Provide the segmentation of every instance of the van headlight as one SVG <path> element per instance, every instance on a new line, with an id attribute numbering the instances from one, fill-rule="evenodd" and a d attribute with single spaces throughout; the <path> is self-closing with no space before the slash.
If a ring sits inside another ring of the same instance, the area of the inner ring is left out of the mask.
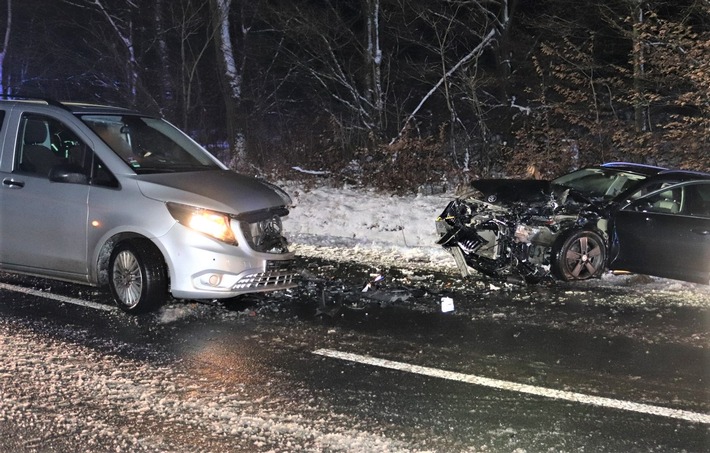
<path id="1" fill-rule="evenodd" d="M 219 212 L 176 203 L 167 203 L 167 207 L 173 218 L 183 225 L 191 229 L 229 244 L 237 245 L 237 241 L 230 225 L 230 217 L 226 214 Z"/>

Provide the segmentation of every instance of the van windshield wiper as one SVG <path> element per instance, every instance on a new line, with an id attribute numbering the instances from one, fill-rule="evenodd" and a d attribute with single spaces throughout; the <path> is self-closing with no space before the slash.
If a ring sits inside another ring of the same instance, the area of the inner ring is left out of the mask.
<path id="1" fill-rule="evenodd" d="M 175 173 L 188 172 L 203 171 L 212 170 L 216 167 L 206 167 L 186 166 L 164 167 L 156 167 L 143 166 L 132 169 L 138 174 L 146 174 L 169 173 Z"/>

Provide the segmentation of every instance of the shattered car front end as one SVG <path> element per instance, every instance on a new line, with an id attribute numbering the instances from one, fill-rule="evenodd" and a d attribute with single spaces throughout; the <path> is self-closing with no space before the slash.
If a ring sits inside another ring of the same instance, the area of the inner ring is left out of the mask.
<path id="1" fill-rule="evenodd" d="M 469 276 L 471 268 L 489 277 L 534 283 L 552 277 L 564 280 L 582 280 L 599 276 L 606 268 L 609 239 L 608 226 L 610 213 L 616 199 L 636 187 L 649 176 L 659 172 L 660 168 L 620 164 L 609 164 L 581 169 L 551 181 L 493 179 L 473 181 L 471 190 L 449 203 L 435 223 L 440 237 L 438 243 L 452 254 L 463 276 Z"/>
<path id="2" fill-rule="evenodd" d="M 588 204 L 571 199 L 568 191 L 558 194 L 552 193 L 544 199 L 531 202 L 521 201 L 503 204 L 495 204 L 483 199 L 481 192 L 473 191 L 451 202 L 437 220 L 437 230 L 440 236 L 438 243 L 452 253 L 463 276 L 470 275 L 469 267 L 489 277 L 515 280 L 520 279 L 529 282 L 536 282 L 550 276 L 554 270 L 553 261 L 557 243 L 569 230 L 588 228 L 604 233 L 606 223 L 595 209 L 589 209 Z M 587 256 L 588 265 L 579 271 L 578 276 L 594 275 L 601 265 L 594 262 L 594 257 Z"/>

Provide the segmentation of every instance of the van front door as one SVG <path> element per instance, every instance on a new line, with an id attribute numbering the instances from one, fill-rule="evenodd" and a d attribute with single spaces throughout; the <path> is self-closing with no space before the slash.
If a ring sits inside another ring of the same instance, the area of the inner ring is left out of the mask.
<path id="1" fill-rule="evenodd" d="M 85 280 L 88 272 L 87 259 L 87 225 L 89 184 L 79 183 L 51 182 L 48 174 L 57 165 L 67 169 L 82 169 L 83 162 L 73 161 L 75 157 L 70 154 L 70 148 L 81 147 L 75 135 L 57 121 L 47 116 L 26 115 L 21 120 L 15 156 L 14 171 L 1 173 L 0 198 L 0 261 L 4 267 L 24 272 L 68 278 L 75 280 Z"/>

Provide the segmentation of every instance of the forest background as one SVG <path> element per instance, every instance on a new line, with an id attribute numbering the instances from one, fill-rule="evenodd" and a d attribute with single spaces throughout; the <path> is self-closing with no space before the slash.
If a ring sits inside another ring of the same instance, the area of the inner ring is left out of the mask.
<path id="1" fill-rule="evenodd" d="M 279 178 L 327 178 L 331 183 L 367 186 L 400 193 L 454 187 L 475 178 L 497 175 L 551 177 L 583 165 L 623 160 L 710 172 L 710 0 L 0 0 L 0 94 L 114 104 L 160 114 L 183 129 L 239 171 Z"/>

